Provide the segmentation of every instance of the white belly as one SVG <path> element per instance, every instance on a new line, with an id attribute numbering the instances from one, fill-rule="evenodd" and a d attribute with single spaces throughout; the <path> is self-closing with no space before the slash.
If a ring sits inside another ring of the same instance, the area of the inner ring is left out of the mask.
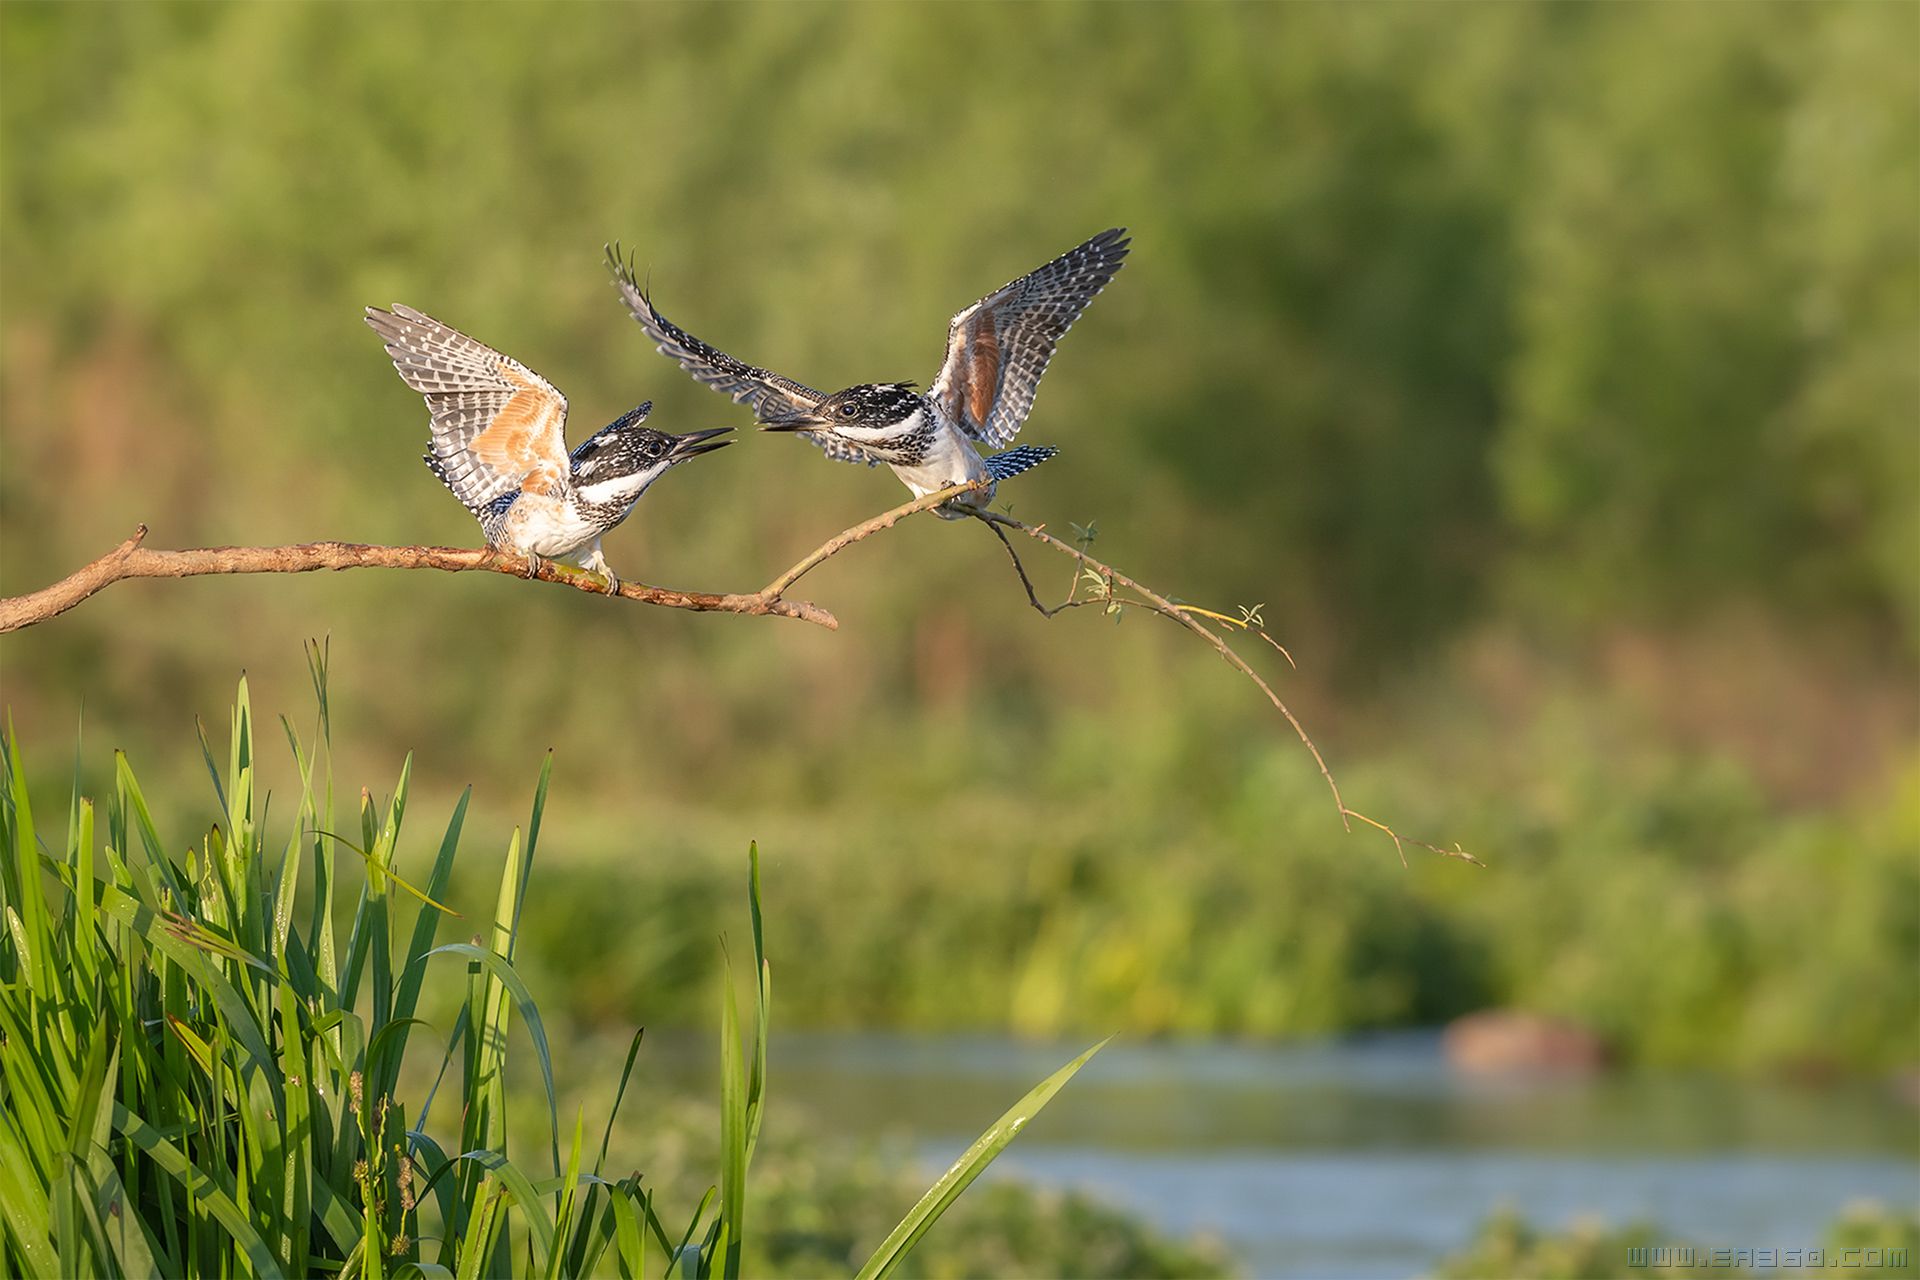
<path id="1" fill-rule="evenodd" d="M 575 503 L 568 499 L 542 495 L 523 494 L 513 505 L 502 527 L 500 541 L 504 549 L 549 558 L 563 558 L 588 551 L 599 531 L 585 519 Z"/>
<path id="2" fill-rule="evenodd" d="M 892 469 L 917 497 L 960 484 L 986 478 L 987 473 L 983 460 L 966 438 L 950 428 L 936 432 L 934 444 L 925 458 L 910 465 L 892 464 Z M 994 494 L 990 488 L 962 500 L 970 505 L 985 506 Z"/>

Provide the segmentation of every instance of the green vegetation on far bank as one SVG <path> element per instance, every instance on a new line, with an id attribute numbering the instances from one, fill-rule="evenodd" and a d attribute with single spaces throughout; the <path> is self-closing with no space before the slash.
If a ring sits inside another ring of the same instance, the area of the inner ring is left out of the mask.
<path id="1" fill-rule="evenodd" d="M 1298 1036 L 1438 1022 L 1488 1005 L 1535 1009 L 1593 1027 L 1622 1063 L 1800 1071 L 1880 1071 L 1911 1066 L 1920 996 L 1904 958 L 1920 953 L 1920 785 L 1906 769 L 1836 813 L 1784 813 L 1742 769 L 1725 758 L 1677 754 L 1624 767 L 1584 721 L 1535 724 L 1510 754 L 1554 762 L 1554 774 L 1486 793 L 1454 792 L 1444 820 L 1491 864 L 1485 871 L 1420 855 L 1404 869 L 1383 837 L 1341 834 L 1318 781 L 1290 742 L 1214 759 L 1215 772 L 1177 753 L 1155 765 L 1109 755 L 1116 776 L 1062 811 L 1054 779 L 1097 764 L 1044 749 L 1028 785 L 976 783 L 963 789 L 877 761 L 870 777 L 924 824 L 862 824 L 824 812 L 776 821 L 786 936 L 810 961 L 782 985 L 788 1024 L 1011 1029 L 1036 1036 L 1119 1027 L 1131 1034 Z M 694 849 L 667 824 L 568 832 L 543 904 L 525 923 L 575 1017 L 618 1024 L 643 1007 L 655 1017 L 699 1018 L 714 965 L 708 943 L 730 910 L 731 867 Z M 1344 787 L 1410 823 L 1443 812 L 1409 751 L 1344 770 Z M 674 904 L 642 929 L 629 921 L 629 894 Z M 1459 767 L 1495 773 L 1514 767 L 1461 757 Z"/>
<path id="2" fill-rule="evenodd" d="M 1612 1228 L 1597 1220 L 1545 1232 L 1506 1212 L 1488 1219 L 1467 1247 L 1446 1260 L 1436 1273 L 1440 1280 L 1697 1280 L 1708 1278 L 1744 1280 L 1749 1277 L 1852 1276 L 1886 1279 L 1920 1277 L 1920 1212 L 1865 1203 L 1846 1210 L 1830 1225 L 1823 1241 L 1789 1248 L 1767 1243 L 1739 1246 L 1691 1242 L 1679 1234 L 1642 1223 Z"/>

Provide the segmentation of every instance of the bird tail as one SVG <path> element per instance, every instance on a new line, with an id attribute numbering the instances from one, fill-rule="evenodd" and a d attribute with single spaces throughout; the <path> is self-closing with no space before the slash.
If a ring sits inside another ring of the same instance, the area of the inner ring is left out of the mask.
<path id="1" fill-rule="evenodd" d="M 1031 469 L 1057 454 L 1058 450 L 1049 446 L 1023 445 L 987 457 L 984 462 L 988 474 L 996 482 L 1008 479 Z"/>

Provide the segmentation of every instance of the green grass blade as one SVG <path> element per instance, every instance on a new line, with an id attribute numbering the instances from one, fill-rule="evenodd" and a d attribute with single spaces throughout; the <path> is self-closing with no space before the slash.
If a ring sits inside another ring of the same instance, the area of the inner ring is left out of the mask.
<path id="1" fill-rule="evenodd" d="M 905 1257 L 958 1196 L 971 1184 L 1028 1123 L 1107 1041 L 1103 1039 L 1047 1078 L 1022 1098 L 971 1144 L 894 1229 L 856 1275 L 856 1280 L 878 1280 L 893 1273 Z"/>
<path id="2" fill-rule="evenodd" d="M 761 1130 L 767 1073 L 767 1047 L 769 1034 L 771 993 L 771 972 L 765 953 L 758 851 L 756 842 L 749 844 L 749 898 L 756 977 L 756 1038 L 746 1101 L 746 1158 L 750 1161 Z"/>
<path id="3" fill-rule="evenodd" d="M 123 813 L 132 816 L 143 846 L 156 890 L 164 888 L 172 893 L 172 909 L 184 910 L 192 898 L 189 888 L 182 883 L 174 866 L 165 853 L 165 849 L 138 781 L 124 752 L 115 751 L 116 793 Z M 122 852 L 130 858 L 130 850 Z"/>
<path id="4" fill-rule="evenodd" d="M 53 998 L 54 989 L 43 967 L 52 962 L 46 945 L 48 929 L 46 900 L 40 877 L 40 858 L 26 785 L 26 777 L 16 737 L 10 730 L 7 736 L 7 758 L 12 832 L 7 883 L 10 934 L 15 950 L 13 975 L 24 977 L 32 991 L 43 999 Z"/>
<path id="5" fill-rule="evenodd" d="M 613 1128 L 626 1093 L 636 1059 L 644 1038 L 644 1028 L 639 1028 L 630 1041 L 615 1098 L 609 1113 L 603 1135 L 602 1145 L 593 1167 L 593 1173 L 597 1176 L 603 1173 Z"/>
<path id="6" fill-rule="evenodd" d="M 623 1280 L 643 1280 L 645 1269 L 645 1234 L 642 1230 L 634 1205 L 635 1192 L 624 1182 L 614 1197 L 612 1206 L 615 1222 L 617 1259 L 619 1274 Z"/>
<path id="7" fill-rule="evenodd" d="M 746 1083 L 733 974 L 730 963 L 723 966 L 723 986 L 721 1043 L 721 1147 L 722 1169 L 719 1251 L 724 1280 L 738 1280 L 742 1246 L 747 1158 Z"/>
<path id="8" fill-rule="evenodd" d="M 0 986 L 0 1035 L 9 1050 L 0 1056 L 0 1081 L 4 1081 L 8 1109 L 0 1114 L 8 1119 L 38 1180 L 44 1182 L 61 1147 L 62 1134 L 57 1126 L 64 1115 L 67 1092 L 54 1069 L 31 1035 L 34 1019 L 31 997 L 18 985 Z"/>
<path id="9" fill-rule="evenodd" d="M 469 1023 L 469 1007 L 462 1005 L 456 1018 L 440 1066 L 421 1106 L 416 1128 L 424 1130 L 427 1123 L 431 1107 L 455 1052 L 464 1041 Z"/>
<path id="10" fill-rule="evenodd" d="M 76 808 L 77 823 L 71 842 L 73 867 L 72 902 L 73 920 L 71 941 L 76 961 L 75 981 L 90 987 L 94 985 L 102 965 L 97 925 L 94 848 L 95 809 L 92 799 L 82 798 Z"/>
<path id="11" fill-rule="evenodd" d="M 279 1249 L 295 1273 L 309 1272 L 307 1258 L 312 1210 L 311 1182 L 316 1164 L 311 1115 L 311 1095 L 299 1067 L 307 1055 L 302 1051 L 306 1043 L 299 1024 L 298 1000 L 290 983 L 276 983 L 283 1059 L 291 1063 L 294 1076 L 285 1086 L 286 1104 L 284 1115 L 285 1148 L 280 1213 L 282 1236 Z"/>
<path id="12" fill-rule="evenodd" d="M 101 1102 L 111 1103 L 110 1072 L 117 1069 L 118 1053 L 110 1049 L 110 1037 L 99 1029 L 92 1037 L 87 1060 L 72 1097 L 76 1105 L 68 1121 L 64 1149 L 53 1172 L 50 1214 L 57 1249 L 64 1269 L 78 1275 L 105 1265 L 109 1257 L 104 1228 L 93 1214 L 96 1189 L 85 1174 L 91 1163 Z M 81 1231 L 90 1218 L 99 1229 L 93 1238 L 94 1267 L 83 1263 Z"/>
<path id="13" fill-rule="evenodd" d="M 425 907 L 446 916 L 459 917 L 460 913 L 456 911 L 399 875 L 389 867 L 382 866 L 377 852 L 355 844 L 346 838 L 327 831 L 314 831 L 314 835 L 350 849 L 365 862 L 370 876 L 378 874 L 383 885 L 390 883 L 397 886 L 419 901 Z"/>
<path id="14" fill-rule="evenodd" d="M 416 1194 L 416 1204 L 423 1203 L 428 1195 L 433 1195 L 439 1208 L 443 1229 L 450 1231 L 457 1220 L 453 1200 L 453 1179 L 445 1176 L 454 1167 L 442 1148 L 428 1135 L 417 1128 L 407 1132 L 406 1138 L 414 1154 L 416 1171 L 426 1169 L 426 1175 Z"/>
<path id="15" fill-rule="evenodd" d="M 406 1027 L 412 1023 L 424 974 L 424 967 L 415 963 L 430 950 L 442 912 L 435 900 L 444 894 L 449 880 L 472 790 L 469 786 L 462 794 L 450 819 L 423 893 L 418 894 L 425 903 L 416 916 L 410 938 L 401 960 L 401 972 L 396 993 L 393 1014 L 396 1024 Z M 391 1050 L 383 1070 L 375 1070 L 384 1092 L 391 1092 L 396 1083 L 408 1036 L 403 1029 Z"/>
<path id="16" fill-rule="evenodd" d="M 668 1251 L 669 1262 L 668 1275 L 680 1274 L 694 1280 L 702 1268 L 700 1250 L 690 1244 L 717 1193 L 717 1188 L 710 1186 L 705 1192 L 678 1245 Z"/>
<path id="17" fill-rule="evenodd" d="M 513 966 L 504 958 L 490 950 L 467 943 L 448 943 L 426 952 L 417 963 L 424 964 L 426 959 L 443 954 L 458 955 L 484 965 L 506 990 L 526 1021 L 539 1061 L 552 1128 L 557 1130 L 557 1102 L 549 1043 L 543 1022 L 529 990 Z M 504 1039 L 504 1025 L 497 1032 Z M 557 1141 L 555 1167 L 558 1172 Z"/>
<path id="18" fill-rule="evenodd" d="M 569 1152 L 568 1163 L 555 1218 L 555 1240 L 547 1256 L 546 1274 L 549 1280 L 561 1280 L 566 1271 L 566 1263 L 576 1213 L 580 1207 L 579 1179 L 584 1129 L 584 1109 L 576 1112 L 576 1123 Z"/>
<path id="19" fill-rule="evenodd" d="M 653 1206 L 651 1194 L 641 1187 L 637 1173 L 629 1179 L 642 1211 L 644 1221 L 670 1263 L 675 1254 L 675 1246 L 668 1235 Z M 689 1226 L 685 1238 L 689 1239 L 698 1224 L 699 1213 Z M 699 1212 L 704 1213 L 705 1204 L 711 1199 L 713 1192 L 710 1188 Z"/>
<path id="20" fill-rule="evenodd" d="M 484 1195 L 470 1220 L 470 1228 L 460 1239 L 460 1263 L 458 1272 L 459 1280 L 478 1280 L 493 1250 L 498 1214 L 509 1193 L 504 1185 L 499 1191 Z"/>
<path id="21" fill-rule="evenodd" d="M 142 938 L 150 946 L 186 971 L 188 976 L 211 995 L 223 1021 L 248 1053 L 253 1066 L 277 1080 L 278 1071 L 271 1048 L 252 1014 L 251 1006 L 206 958 L 202 950 L 177 923 L 163 918 L 116 886 L 100 886 L 102 912 Z"/>
<path id="22" fill-rule="evenodd" d="M 545 803 L 549 790 L 555 754 L 550 749 L 545 755 L 532 806 L 526 839 L 525 858 L 521 868 L 511 923 L 511 935 L 516 941 L 519 935 L 520 911 L 526 900 L 526 887 L 531 871 L 541 829 Z M 512 959 L 512 950 L 505 952 Z"/>
<path id="23" fill-rule="evenodd" d="M 228 802 L 226 790 L 207 735 L 204 723 L 196 715 L 195 720 L 195 730 L 205 766 L 214 789 L 218 805 L 229 826 L 232 826 L 232 817 Z"/>
<path id="24" fill-rule="evenodd" d="M 52 1278 L 61 1275 L 61 1267 L 48 1226 L 50 1213 L 46 1190 L 46 1179 L 32 1167 L 15 1135 L 0 1129 L 0 1220 L 4 1220 L 10 1249 L 15 1257 L 23 1260 L 30 1274 Z"/>
<path id="25" fill-rule="evenodd" d="M 529 1178 L 501 1152 L 490 1150 L 475 1150 L 454 1157 L 455 1162 L 473 1162 L 498 1179 L 503 1189 L 509 1192 L 526 1220 L 539 1256 L 547 1256 L 554 1249 L 554 1225 L 547 1215 L 543 1199 Z"/>
<path id="26" fill-rule="evenodd" d="M 97 1201 L 99 1211 L 105 1220 L 108 1243 L 121 1277 L 161 1277 L 179 1269 L 166 1267 L 161 1259 L 160 1248 L 149 1227 L 145 1215 L 134 1210 L 129 1203 L 129 1197 L 116 1171 L 110 1165 L 101 1180 Z M 111 1124 L 111 1110 L 104 1114 Z"/>
<path id="27" fill-rule="evenodd" d="M 116 1103 L 114 1107 L 114 1123 L 117 1130 L 151 1157 L 157 1167 L 174 1179 L 212 1216 L 246 1255 L 254 1274 L 264 1278 L 276 1278 L 283 1274 L 271 1250 L 236 1203 L 229 1189 L 219 1180 L 188 1160 L 184 1154 L 143 1120 Z"/>

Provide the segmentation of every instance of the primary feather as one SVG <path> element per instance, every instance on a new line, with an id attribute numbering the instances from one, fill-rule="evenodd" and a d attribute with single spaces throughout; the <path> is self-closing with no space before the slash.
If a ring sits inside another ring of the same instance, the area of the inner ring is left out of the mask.
<path id="1" fill-rule="evenodd" d="M 380 336 L 400 377 L 426 400 L 431 416 L 429 466 L 469 510 L 479 516 L 497 499 L 512 492 L 557 493 L 567 486 L 570 460 L 564 434 L 568 402 L 549 382 L 517 361 L 412 308 L 396 303 L 391 311 L 368 307 L 365 321 Z"/>
<path id="2" fill-rule="evenodd" d="M 1131 244 L 1122 227 L 1102 232 L 1050 262 L 996 290 L 951 318 L 945 362 L 928 393 L 967 435 L 996 449 L 1013 440 L 1031 410 L 1038 387 L 1058 342 L 1121 267 Z"/>

